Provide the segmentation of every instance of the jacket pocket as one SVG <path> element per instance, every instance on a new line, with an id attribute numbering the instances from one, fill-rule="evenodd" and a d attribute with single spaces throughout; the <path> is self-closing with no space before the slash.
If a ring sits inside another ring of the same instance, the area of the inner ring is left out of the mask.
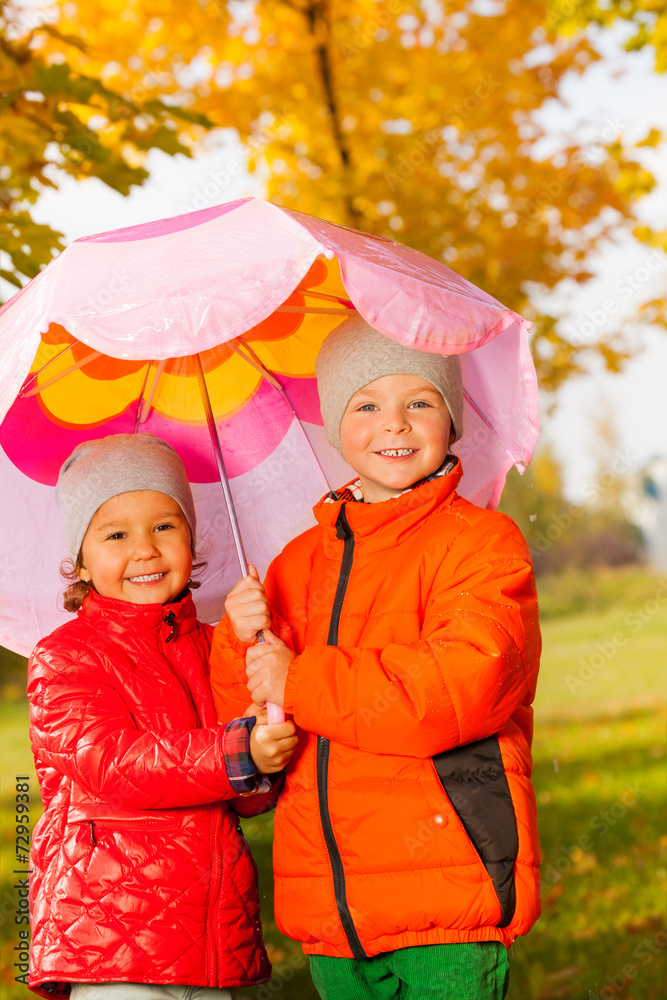
<path id="1" fill-rule="evenodd" d="M 432 759 L 441 784 L 492 881 L 501 909 L 501 918 L 497 926 L 505 927 L 511 922 L 516 906 L 514 867 L 518 852 L 518 833 L 515 813 L 500 751 L 498 735 L 493 736 L 435 755 Z"/>
<path id="2" fill-rule="evenodd" d="M 78 818 L 69 820 L 67 826 L 71 828 L 86 832 L 89 843 L 93 846 L 97 844 L 98 836 L 102 836 L 115 833 L 122 833 L 129 834 L 134 832 L 141 834 L 169 832 L 177 830 L 182 825 L 172 818 L 156 820 L 147 818 L 122 818 L 98 816 L 96 815 L 89 818 Z"/>

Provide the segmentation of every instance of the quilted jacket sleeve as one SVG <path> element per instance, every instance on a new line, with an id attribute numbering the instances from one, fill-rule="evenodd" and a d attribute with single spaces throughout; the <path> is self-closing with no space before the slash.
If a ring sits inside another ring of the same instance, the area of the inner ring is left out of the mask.
<path id="1" fill-rule="evenodd" d="M 95 662 L 89 648 L 75 640 L 68 642 L 67 654 L 47 639 L 36 647 L 30 661 L 28 679 L 32 747 L 38 763 L 63 773 L 91 794 L 132 809 L 159 809 L 205 804 L 237 796 L 228 780 L 223 754 L 223 727 L 154 733 L 138 729 L 121 693 Z"/>
<path id="2" fill-rule="evenodd" d="M 426 757 L 488 736 L 501 730 L 521 703 L 530 703 L 534 695 L 540 644 L 535 586 L 529 553 L 520 532 L 508 518 L 495 514 L 492 532 L 485 517 L 469 526 L 456 538 L 437 572 L 424 609 L 420 641 L 377 648 L 306 647 L 289 666 L 284 705 L 302 729 L 366 751 Z"/>
<path id="3" fill-rule="evenodd" d="M 241 797 L 229 801 L 229 804 L 239 816 L 246 818 L 253 817 L 269 811 L 275 808 L 279 795 L 282 790 L 284 782 L 284 771 L 269 776 L 273 785 L 270 791 Z"/>

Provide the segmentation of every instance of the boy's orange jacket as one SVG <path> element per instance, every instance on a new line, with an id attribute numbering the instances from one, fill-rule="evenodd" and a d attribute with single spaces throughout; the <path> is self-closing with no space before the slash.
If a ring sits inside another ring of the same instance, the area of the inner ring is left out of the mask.
<path id="1" fill-rule="evenodd" d="M 529 930 L 539 914 L 539 848 L 531 770 L 532 708 L 540 651 L 537 602 L 530 556 L 521 534 L 509 517 L 474 506 L 453 492 L 461 474 L 459 463 L 450 473 L 385 502 L 371 504 L 322 501 L 314 508 L 318 524 L 291 542 L 270 566 L 265 584 L 272 610 L 291 626 L 295 656 L 288 673 L 284 706 L 302 732 L 276 812 L 274 855 L 276 918 L 281 931 L 303 943 L 306 953 L 359 958 L 403 947 L 439 943 L 496 940 L 508 944 Z M 220 719 L 243 712 L 248 702 L 243 659 L 247 647 L 237 641 L 225 617 L 215 631 L 212 655 L 212 684 Z"/>

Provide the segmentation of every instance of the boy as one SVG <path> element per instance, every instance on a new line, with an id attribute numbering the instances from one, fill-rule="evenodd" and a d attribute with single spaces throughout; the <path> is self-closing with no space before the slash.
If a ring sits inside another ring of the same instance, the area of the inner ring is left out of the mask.
<path id="1" fill-rule="evenodd" d="M 540 648 L 534 577 L 526 544 L 510 518 L 472 505 L 454 492 L 463 470 L 448 446 L 461 435 L 463 403 L 459 360 L 404 348 L 355 317 L 339 326 L 324 342 L 317 360 L 318 387 L 327 437 L 359 475 L 356 481 L 324 498 L 314 509 L 318 524 L 291 542 L 269 567 L 264 590 L 255 575 L 240 582 L 231 593 L 212 648 L 212 681 L 220 718 L 232 717 L 246 696 L 242 688 L 243 657 L 253 701 L 280 703 L 302 731 L 276 814 L 274 856 L 276 919 L 285 934 L 303 942 L 316 986 L 324 999 L 381 998 L 500 1000 L 508 988 L 508 948 L 539 916 L 539 849 L 531 771 L 532 708 Z M 294 651 L 272 634 L 269 610 L 290 626 Z M 251 645 L 259 629 L 267 629 L 264 644 Z M 235 677 L 239 704 L 232 703 L 229 687 Z"/>

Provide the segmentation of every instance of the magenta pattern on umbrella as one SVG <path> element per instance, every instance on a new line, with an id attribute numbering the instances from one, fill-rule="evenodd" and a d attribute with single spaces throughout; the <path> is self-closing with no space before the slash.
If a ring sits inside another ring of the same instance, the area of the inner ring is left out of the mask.
<path id="1" fill-rule="evenodd" d="M 121 413 L 97 427 L 67 427 L 56 424 L 44 413 L 37 399 L 33 397 L 17 398 L 0 427 L 0 446 L 18 469 L 34 480 L 45 485 L 55 485 L 61 465 L 77 445 L 83 441 L 118 433 L 133 433 L 138 405 L 134 401 Z M 294 415 L 279 390 L 264 380 L 248 404 L 218 427 L 229 477 L 237 477 L 251 470 L 271 455 L 291 425 Z M 190 481 L 202 483 L 218 481 L 218 476 L 207 428 L 177 423 L 153 411 L 142 429 L 168 440 L 182 456 Z M 321 423 L 315 380 L 284 379 L 298 417 L 310 422 Z M 259 423 L 262 429 L 261 435 L 256 432 Z"/>

